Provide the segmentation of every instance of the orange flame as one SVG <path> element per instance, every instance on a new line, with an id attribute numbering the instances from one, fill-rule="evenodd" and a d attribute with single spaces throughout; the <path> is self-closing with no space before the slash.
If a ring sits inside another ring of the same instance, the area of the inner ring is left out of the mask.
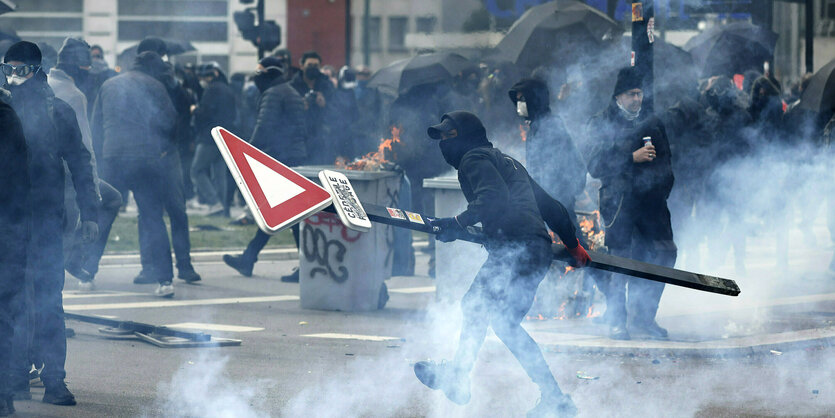
<path id="1" fill-rule="evenodd" d="M 401 130 L 400 126 L 391 126 L 391 138 L 382 138 L 377 150 L 357 159 L 349 164 L 341 157 L 337 158 L 334 164 L 340 168 L 351 170 L 359 170 L 370 171 L 379 170 L 382 165 L 389 162 L 386 158 L 386 150 L 390 153 L 392 158 L 396 158 L 392 148 L 394 143 L 399 143 Z"/>
<path id="2" fill-rule="evenodd" d="M 522 142 L 526 142 L 528 131 L 528 127 L 524 124 L 520 123 L 519 126 L 520 137 Z"/>

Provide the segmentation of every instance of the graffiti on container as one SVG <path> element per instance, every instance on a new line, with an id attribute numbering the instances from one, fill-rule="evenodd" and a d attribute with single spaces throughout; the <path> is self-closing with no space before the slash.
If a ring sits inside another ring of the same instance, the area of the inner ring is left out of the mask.
<path id="1" fill-rule="evenodd" d="M 348 280 L 349 276 L 349 271 L 345 266 L 339 265 L 344 261 L 347 250 L 345 244 L 336 239 L 328 240 L 323 230 L 306 224 L 302 229 L 303 238 L 302 252 L 305 258 L 308 262 L 315 263 L 317 267 L 312 268 L 310 272 L 310 277 L 315 278 L 317 274 L 322 274 L 332 279 L 338 283 L 342 283 Z M 335 260 L 336 267 L 331 261 Z"/>
<path id="2" fill-rule="evenodd" d="M 357 241 L 362 237 L 362 233 L 357 231 L 353 231 L 344 226 L 340 220 L 336 215 L 327 213 L 320 213 L 310 217 L 305 220 L 306 225 L 318 226 L 322 228 L 327 227 L 329 233 L 333 233 L 335 228 L 340 231 L 340 235 L 346 242 L 350 242 L 352 243 Z"/>

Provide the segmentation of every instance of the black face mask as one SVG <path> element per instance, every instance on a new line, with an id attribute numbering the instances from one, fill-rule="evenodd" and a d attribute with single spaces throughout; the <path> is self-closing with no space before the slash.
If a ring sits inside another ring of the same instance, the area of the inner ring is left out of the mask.
<path id="1" fill-rule="evenodd" d="M 260 73 L 255 75 L 252 79 L 258 90 L 262 93 L 272 86 L 272 85 L 275 80 L 276 76 L 272 74 L 268 73 Z"/>
<path id="2" fill-rule="evenodd" d="M 315 80 L 319 78 L 321 74 L 321 73 L 318 67 L 307 67 L 304 71 L 304 76 L 309 80 Z"/>
<path id="3" fill-rule="evenodd" d="M 462 158 L 467 152 L 477 147 L 489 144 L 485 138 L 471 138 L 459 136 L 445 140 L 440 140 L 439 145 L 440 149 L 445 161 L 450 165 L 457 169 L 458 169 Z"/>

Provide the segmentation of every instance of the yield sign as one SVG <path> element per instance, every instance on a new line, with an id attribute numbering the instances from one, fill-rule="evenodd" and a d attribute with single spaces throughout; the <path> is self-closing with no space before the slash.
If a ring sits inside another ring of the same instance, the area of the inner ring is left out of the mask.
<path id="1" fill-rule="evenodd" d="M 211 132 L 217 145 L 260 229 L 266 233 L 273 234 L 298 222 L 330 205 L 332 200 L 330 193 L 318 185 L 221 127 L 214 127 Z"/>

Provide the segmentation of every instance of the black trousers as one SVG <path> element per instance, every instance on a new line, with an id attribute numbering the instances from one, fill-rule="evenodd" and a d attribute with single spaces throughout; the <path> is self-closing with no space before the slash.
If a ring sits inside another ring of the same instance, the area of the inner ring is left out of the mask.
<path id="1" fill-rule="evenodd" d="M 166 181 L 162 193 L 164 209 L 169 218 L 171 231 L 171 242 L 174 251 L 177 270 L 189 270 L 193 268 L 190 256 L 190 239 L 188 219 L 186 208 L 184 189 L 184 182 L 180 159 L 176 152 L 165 155 L 162 160 Z M 145 251 L 140 250 L 143 271 L 147 270 L 151 271 L 154 267 L 152 260 L 148 260 L 144 255 L 150 253 L 149 249 Z M 142 232 L 149 230 L 140 225 L 139 236 L 140 248 L 152 240 Z"/>
<path id="2" fill-rule="evenodd" d="M 71 271 L 71 266 L 80 267 L 93 275 L 97 273 L 99 267 L 99 263 L 104 252 L 112 225 L 118 215 L 122 202 L 122 196 L 115 188 L 103 180 L 99 182 L 99 187 L 102 200 L 99 206 L 97 223 L 99 230 L 99 235 L 96 241 L 88 244 L 82 243 L 78 233 L 74 234 L 74 242 L 66 259 L 67 269 Z"/>
<path id="3" fill-rule="evenodd" d="M 22 306 L 18 300 L 24 297 L 25 274 L 27 255 L 27 245 L 29 240 L 28 229 L 3 225 L 1 229 L 9 243 L 0 254 L 0 294 L 0 402 L 10 394 L 13 374 L 12 364 L 13 342 L 15 323 L 15 316 L 21 314 L 16 312 L 14 308 Z M 17 235 L 18 241 L 12 242 Z"/>
<path id="4" fill-rule="evenodd" d="M 463 324 L 454 364 L 461 372 L 469 372 L 472 368 L 485 338 L 488 326 L 492 328 L 494 332 L 521 364 L 531 379 L 544 391 L 560 391 L 538 345 L 522 327 L 521 323 L 532 304 L 538 287 L 550 267 L 553 258 L 550 241 L 542 238 L 524 242 L 511 242 L 488 246 L 488 258 L 479 271 L 469 289 L 462 299 Z"/>
<path id="5" fill-rule="evenodd" d="M 137 203 L 138 211 L 138 225 L 140 245 L 140 253 L 143 264 L 148 266 L 146 273 L 154 276 L 160 283 L 173 280 L 173 270 L 170 244 L 163 217 L 169 179 L 162 160 L 104 160 L 104 172 L 103 178 L 111 184 L 118 190 L 131 190 Z"/>
<path id="6" fill-rule="evenodd" d="M 27 379 L 32 364 L 45 364 L 41 375 L 44 380 L 53 379 L 63 379 L 66 374 L 64 367 L 66 358 L 66 339 L 63 312 L 62 290 L 64 286 L 63 239 L 61 232 L 63 228 L 63 200 L 59 205 L 43 206 L 35 204 L 32 215 L 31 238 L 28 245 L 26 270 L 23 295 L 16 298 L 14 305 L 16 314 L 12 346 L 12 371 L 16 380 Z"/>

